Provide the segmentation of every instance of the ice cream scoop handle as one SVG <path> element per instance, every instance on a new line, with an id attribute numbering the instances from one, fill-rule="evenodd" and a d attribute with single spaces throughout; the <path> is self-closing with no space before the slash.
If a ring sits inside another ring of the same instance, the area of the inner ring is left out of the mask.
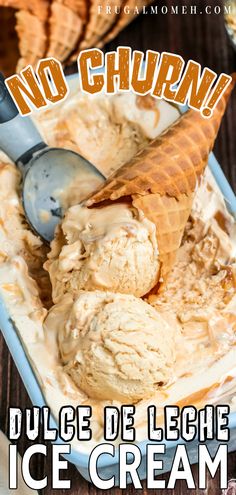
<path id="1" fill-rule="evenodd" d="M 35 150 L 46 146 L 39 132 L 29 117 L 22 117 L 19 113 L 17 108 L 4 82 L 4 77 L 0 72 L 0 149 L 6 153 L 14 162 L 18 162 L 23 155 L 29 159 L 31 158 Z"/>

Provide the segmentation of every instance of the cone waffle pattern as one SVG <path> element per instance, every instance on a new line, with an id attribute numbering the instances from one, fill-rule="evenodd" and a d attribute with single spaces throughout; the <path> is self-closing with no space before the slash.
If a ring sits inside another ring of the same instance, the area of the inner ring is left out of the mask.
<path id="1" fill-rule="evenodd" d="M 149 4 L 153 3 L 153 0 L 126 0 L 123 6 L 122 11 L 118 17 L 118 21 L 114 25 L 112 28 L 106 35 L 99 43 L 99 47 L 101 47 L 112 40 L 129 24 L 137 17 L 137 10 L 140 11 L 144 6 L 148 6 Z M 124 8 L 127 10 L 125 11 L 130 13 L 125 13 Z"/>
<path id="2" fill-rule="evenodd" d="M 162 196 L 159 194 L 151 194 L 143 196 L 135 196 L 133 199 L 133 205 L 140 210 L 144 212 L 145 216 L 156 225 L 156 234 L 159 252 L 159 258 L 161 265 L 160 277 L 165 281 L 174 264 L 177 252 L 180 246 L 185 227 L 191 211 L 194 193 L 187 195 L 183 194 L 177 199 L 173 197 L 166 196 Z"/>
<path id="3" fill-rule="evenodd" d="M 64 5 L 74 12 L 79 15 L 82 21 L 84 22 L 87 20 L 88 8 L 88 1 L 86 0 L 64 0 Z"/>
<path id="4" fill-rule="evenodd" d="M 191 194 L 195 189 L 197 181 L 204 169 L 207 162 L 208 156 L 213 147 L 226 106 L 228 98 L 232 90 L 233 82 L 228 87 L 213 113 L 212 117 L 207 119 L 202 116 L 199 111 L 189 110 L 173 125 L 158 138 L 151 142 L 149 146 L 139 152 L 133 159 L 118 170 L 90 200 L 91 205 L 108 199 L 115 200 L 127 195 L 155 193 L 177 197 L 181 194 Z"/>
<path id="5" fill-rule="evenodd" d="M 96 46 L 99 41 L 107 32 L 115 22 L 118 16 L 115 12 L 115 8 L 121 6 L 124 0 L 91 0 L 91 4 L 89 14 L 89 21 L 86 28 L 84 38 L 81 43 L 79 47 L 80 49 L 84 49 Z M 112 12 L 108 14 L 107 10 L 110 6 Z"/>
<path id="6" fill-rule="evenodd" d="M 49 2 L 46 0 L 30 0 L 32 1 L 24 0 L 0 0 L 0 6 L 5 7 L 9 7 L 17 10 L 21 10 L 28 11 L 33 14 L 37 16 L 40 19 L 44 21 L 47 19 L 48 15 L 48 8 Z"/>
<path id="7" fill-rule="evenodd" d="M 161 277 L 165 280 L 173 265 L 176 253 L 180 245 L 186 223 L 191 210 L 192 202 L 199 179 L 205 168 L 209 154 L 213 147 L 226 106 L 230 94 L 234 85 L 233 81 L 217 105 L 211 118 L 205 119 L 198 111 L 190 110 L 174 125 L 146 148 L 140 152 L 129 162 L 122 167 L 106 182 L 104 186 L 88 200 L 87 205 L 91 206 L 109 200 L 115 200 L 130 197 L 134 205 L 142 210 L 147 218 L 155 223 L 161 264 Z"/>
<path id="8" fill-rule="evenodd" d="M 21 10 L 16 13 L 17 24 L 16 22 L 16 30 L 18 35 L 19 41 L 19 49 L 21 56 L 18 62 L 17 67 L 18 72 L 25 67 L 30 64 L 34 67 L 39 59 L 44 55 L 46 47 L 46 36 L 43 22 L 39 18 L 32 14 L 26 11 Z"/>
<path id="9" fill-rule="evenodd" d="M 1 43 L 0 54 L 1 67 L 7 75 L 15 73 L 16 61 L 20 54 L 20 59 L 17 66 L 18 71 L 30 64 L 35 67 L 38 60 L 46 56 L 53 56 L 62 62 L 75 61 L 80 50 L 94 46 L 103 46 L 105 42 L 111 39 L 137 15 L 133 13 L 134 2 L 139 11 L 145 5 L 149 4 L 152 0 L 95 0 L 0 0 L 1 32 L 0 39 Z M 9 16 L 1 12 L 1 7 L 7 7 L 17 10 L 16 23 L 11 11 Z M 14 35 L 14 28 L 17 33 L 19 41 L 19 47 L 17 47 Z M 130 9 L 130 13 L 124 14 L 123 8 Z M 120 6 L 122 10 L 120 14 L 115 13 Z M 5 19 L 10 24 L 6 30 Z"/>
<path id="10" fill-rule="evenodd" d="M 17 70 L 20 70 L 31 63 L 34 66 L 38 60 L 44 56 L 46 47 L 46 26 L 48 15 L 48 10 L 49 2 L 46 0 L 33 0 L 29 2 L 26 0 L 0 0 L 0 7 L 6 7 L 16 9 L 16 19 L 14 23 L 16 32 L 17 32 L 20 58 L 17 65 Z M 12 40 L 9 47 L 9 39 L 5 34 L 5 46 L 6 52 L 9 58 L 9 64 L 12 74 L 15 70 L 16 63 L 15 58 L 15 51 L 11 51 Z M 14 34 L 12 32 L 12 38 L 14 38 Z"/>
<path id="11" fill-rule="evenodd" d="M 61 61 L 64 62 L 73 50 L 81 36 L 82 31 L 83 27 L 83 22 L 79 15 L 68 7 L 56 1 L 52 3 L 51 10 L 51 14 L 49 22 L 49 47 L 47 52 L 47 56 L 52 56 Z"/>

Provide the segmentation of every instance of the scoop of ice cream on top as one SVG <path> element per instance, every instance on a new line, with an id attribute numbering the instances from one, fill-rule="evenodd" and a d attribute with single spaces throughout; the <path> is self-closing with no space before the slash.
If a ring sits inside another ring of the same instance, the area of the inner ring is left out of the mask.
<path id="1" fill-rule="evenodd" d="M 159 270 L 158 250 L 155 225 L 145 217 L 143 213 L 131 205 L 124 203 L 119 203 L 99 208 L 89 208 L 79 205 L 71 207 L 66 213 L 64 218 L 51 245 L 51 251 L 44 266 L 49 273 L 52 285 L 52 296 L 54 302 L 58 302 L 65 293 L 70 292 L 76 295 L 79 290 L 93 290 L 97 289 L 130 294 L 141 297 L 146 294 L 154 287 L 158 280 Z"/>
<path id="2" fill-rule="evenodd" d="M 81 390 L 94 399 L 106 400 L 116 400 L 131 403 L 150 396 L 160 387 L 172 380 L 175 354 L 174 332 L 166 319 L 162 316 L 152 307 L 141 299 L 132 296 L 99 291 L 81 291 L 74 302 L 72 296 L 68 294 L 56 305 L 51 309 L 45 322 L 47 334 L 51 331 L 56 332 L 61 358 L 66 371 Z"/>

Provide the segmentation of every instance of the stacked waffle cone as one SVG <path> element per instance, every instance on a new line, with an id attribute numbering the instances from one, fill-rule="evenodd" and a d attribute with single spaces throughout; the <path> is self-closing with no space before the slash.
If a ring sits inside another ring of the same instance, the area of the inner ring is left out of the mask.
<path id="1" fill-rule="evenodd" d="M 33 13 L 25 10 L 21 10 L 16 13 L 16 31 L 18 35 L 19 43 L 19 49 L 21 56 L 18 62 L 17 67 L 17 71 L 24 69 L 28 64 L 35 66 L 38 60 L 42 57 L 45 52 L 46 46 L 45 19 L 41 19 Z"/>
<path id="2" fill-rule="evenodd" d="M 123 8 L 119 16 L 117 21 L 107 33 L 104 37 L 98 44 L 99 47 L 103 47 L 107 43 L 113 40 L 126 26 L 132 22 L 136 15 L 136 8 L 139 12 L 144 7 L 152 3 L 152 0 L 147 1 L 143 0 L 126 0 L 123 5 Z"/>
<path id="3" fill-rule="evenodd" d="M 130 23 L 145 6 L 147 6 L 153 2 L 153 0 L 101 0 L 92 0 L 90 10 L 90 20 L 86 28 L 84 37 L 78 47 L 77 51 L 72 55 L 71 60 L 74 61 L 82 49 L 90 48 L 94 46 L 101 48 L 107 43 L 111 41 Z"/>
<path id="4" fill-rule="evenodd" d="M 73 50 L 81 36 L 83 28 L 83 20 L 80 15 L 78 6 L 74 5 L 73 8 L 64 2 L 56 0 L 52 2 L 51 9 L 51 14 L 49 20 L 49 43 L 46 56 L 52 56 L 63 62 L 67 59 Z"/>
<path id="5" fill-rule="evenodd" d="M 4 71 L 6 76 L 11 73 L 16 69 L 18 71 L 30 64 L 35 66 L 38 60 L 44 56 L 46 48 L 46 27 L 49 9 L 49 0 L 33 0 L 29 2 L 26 0 L 0 0 L 0 19 L 1 29 L 0 38 L 1 44 L 4 48 L 5 56 L 8 60 L 8 69 Z M 12 35 L 10 41 L 7 35 L 2 32 L 3 20 L 7 13 L 11 18 L 12 28 Z M 13 41 L 13 30 L 14 26 L 18 37 L 18 48 L 13 51 L 11 45 Z M 16 50 L 19 57 L 17 67 L 15 67 Z M 12 13 L 14 9 L 16 13 L 15 21 Z M 2 67 L 2 59 L 0 59 L 1 69 Z"/>
<path id="6" fill-rule="evenodd" d="M 84 38 L 80 44 L 80 48 L 83 49 L 89 48 L 97 45 L 97 44 L 109 30 L 109 28 L 115 23 L 116 15 L 116 7 L 121 7 L 122 3 L 122 0 L 109 0 L 105 1 L 97 0 L 92 0 L 90 8 L 90 12 L 89 21 L 86 27 Z"/>
<path id="7" fill-rule="evenodd" d="M 136 155 L 133 159 L 118 170 L 87 202 L 88 206 L 102 205 L 105 201 L 115 201 L 125 199 L 131 201 L 133 205 L 141 210 L 147 218 L 155 224 L 161 267 L 160 282 L 165 281 L 174 264 L 177 251 L 180 246 L 186 224 L 191 211 L 194 193 L 207 163 L 209 154 L 212 150 L 229 97 L 234 85 L 234 80 L 230 85 L 217 105 L 211 118 L 207 119 L 202 116 L 199 111 L 190 110 L 179 119 L 171 128 Z"/>
<path id="8" fill-rule="evenodd" d="M 82 49 L 94 47 L 101 47 L 107 42 L 111 40 L 142 11 L 142 7 L 149 5 L 153 0 L 47 0 L 4 0 L 0 0 L 0 21 L 1 25 L 0 42 L 1 49 L 0 56 L 0 69 L 5 70 L 5 74 L 9 75 L 24 68 L 29 64 L 35 67 L 39 59 L 52 56 L 65 64 L 74 61 Z M 18 41 L 18 47 L 14 36 L 14 31 Z M 18 58 L 17 68 L 15 62 Z"/>

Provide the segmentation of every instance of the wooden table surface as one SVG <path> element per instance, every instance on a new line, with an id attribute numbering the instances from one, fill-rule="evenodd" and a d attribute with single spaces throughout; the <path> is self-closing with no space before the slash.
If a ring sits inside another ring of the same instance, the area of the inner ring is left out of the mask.
<path id="1" fill-rule="evenodd" d="M 212 7 L 216 5 L 222 5 L 221 1 L 208 0 L 188 1 L 173 1 L 157 2 L 158 6 L 167 5 L 169 12 L 171 5 L 184 5 L 197 4 L 202 13 L 197 15 L 174 15 L 170 13 L 166 15 L 161 14 L 155 15 L 142 15 L 117 37 L 115 41 L 108 45 L 106 49 L 114 49 L 119 45 L 130 45 L 133 49 L 165 51 L 172 51 L 181 55 L 187 60 L 192 59 L 214 70 L 218 73 L 223 72 L 230 73 L 236 69 L 236 56 L 230 44 L 225 31 L 223 16 L 214 14 L 208 15 L 204 12 L 206 4 Z M 9 406 L 24 408 L 31 405 L 30 401 L 2 336 L 0 336 L 0 425 L 2 430 L 6 432 L 7 424 L 7 411 Z M 215 148 L 215 153 L 232 185 L 236 191 L 236 91 L 235 91 L 223 122 Z M 99 490 L 85 482 L 72 465 L 69 470 L 68 475 L 72 481 L 72 489 L 59 491 L 48 487 L 42 495 L 64 493 L 68 493 L 68 495 L 85 494 L 95 495 Z M 177 483 L 175 490 L 157 490 L 160 495 L 173 493 L 177 495 L 189 494 L 216 495 L 221 494 L 218 481 L 209 479 L 207 490 L 187 490 L 184 482 Z M 50 477 L 51 466 L 49 461 L 40 456 L 34 456 L 32 463 L 32 473 L 35 478 L 41 478 L 46 474 Z M 229 478 L 236 478 L 236 453 L 229 454 L 229 467 L 228 474 Z M 29 442 L 21 440 L 19 444 L 20 453 L 24 451 Z M 109 492 L 117 495 L 122 492 L 118 488 Z M 135 493 L 136 490 L 131 487 L 125 492 L 129 494 Z M 193 473 L 197 481 L 197 466 L 194 466 Z M 142 493 L 147 493 L 144 481 Z M 155 490 L 147 490 L 151 495 Z"/>

